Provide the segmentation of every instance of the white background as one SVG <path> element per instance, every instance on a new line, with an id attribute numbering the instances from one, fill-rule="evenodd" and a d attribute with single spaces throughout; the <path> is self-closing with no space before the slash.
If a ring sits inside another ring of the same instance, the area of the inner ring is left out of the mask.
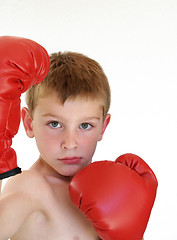
<path id="1" fill-rule="evenodd" d="M 177 225 L 176 221 L 177 211 L 177 175 L 176 171 L 177 151 L 177 37 L 177 0 L 171 0 L 63 0 L 8 0 L 4 1 L 0 0 L 0 35 L 12 35 L 30 38 L 36 41 L 45 47 L 49 53 L 67 50 L 81 52 L 98 61 L 102 66 L 109 79 L 112 90 L 112 103 L 110 111 L 112 118 L 110 125 L 105 134 L 104 138 L 98 145 L 94 160 L 114 159 L 121 154 L 128 152 L 138 154 L 149 164 L 156 174 L 159 184 L 157 197 L 145 235 L 145 240 L 177 240 Z M 18 165 L 26 169 L 37 159 L 38 155 L 34 140 L 28 139 L 25 135 L 22 124 L 19 132 L 13 141 L 13 145 L 18 155 Z M 24 96 L 22 96 L 22 106 L 24 106 Z"/>

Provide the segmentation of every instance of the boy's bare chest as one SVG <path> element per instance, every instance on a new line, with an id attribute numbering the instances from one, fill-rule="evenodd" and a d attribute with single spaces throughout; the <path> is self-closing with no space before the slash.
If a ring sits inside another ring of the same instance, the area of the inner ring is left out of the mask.
<path id="1" fill-rule="evenodd" d="M 98 240 L 99 238 L 96 233 L 94 229 L 79 210 L 73 206 L 69 198 L 68 192 L 64 188 L 59 191 L 55 191 L 51 192 L 51 195 L 47 197 L 47 201 L 44 207 L 43 211 L 38 211 L 33 213 L 25 222 L 21 228 L 15 236 L 10 240 L 32 240 L 30 239 L 37 240 L 94 240 Z"/>

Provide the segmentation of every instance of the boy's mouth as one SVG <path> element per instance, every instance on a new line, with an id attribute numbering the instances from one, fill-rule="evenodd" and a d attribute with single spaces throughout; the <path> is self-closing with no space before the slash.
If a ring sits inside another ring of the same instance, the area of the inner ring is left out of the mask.
<path id="1" fill-rule="evenodd" d="M 74 157 L 69 157 L 58 159 L 61 161 L 66 164 L 75 164 L 80 163 L 81 159 L 80 157 L 72 156 Z"/>

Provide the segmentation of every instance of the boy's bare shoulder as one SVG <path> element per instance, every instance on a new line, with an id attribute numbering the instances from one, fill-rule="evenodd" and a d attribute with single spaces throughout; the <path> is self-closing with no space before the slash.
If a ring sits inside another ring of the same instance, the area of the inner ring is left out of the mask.
<path id="1" fill-rule="evenodd" d="M 25 195 L 33 199 L 35 198 L 39 198 L 43 197 L 44 193 L 46 195 L 49 190 L 50 192 L 50 189 L 45 178 L 36 171 L 34 170 L 26 170 L 19 174 L 14 176 L 9 179 L 5 185 L 3 190 L 2 195 L 5 195 L 10 193 L 12 194 L 16 193 L 20 194 Z"/>

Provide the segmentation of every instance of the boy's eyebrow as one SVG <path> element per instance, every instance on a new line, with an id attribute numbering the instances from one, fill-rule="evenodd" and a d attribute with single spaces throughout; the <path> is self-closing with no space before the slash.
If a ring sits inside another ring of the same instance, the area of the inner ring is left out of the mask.
<path id="1" fill-rule="evenodd" d="M 61 117 L 51 113 L 45 113 L 41 115 L 44 117 L 51 117 L 56 118 Z M 83 118 L 86 120 L 92 120 L 97 119 L 95 120 L 100 120 L 100 117 L 96 116 L 91 116 L 87 117 L 87 116 Z M 83 121 L 84 121 L 84 120 L 83 119 Z"/>
<path id="2" fill-rule="evenodd" d="M 44 117 L 58 117 L 54 114 L 49 113 L 45 113 L 41 115 Z"/>
<path id="3" fill-rule="evenodd" d="M 88 120 L 92 120 L 97 119 L 95 120 L 100 120 L 100 117 L 92 116 L 90 117 L 84 117 L 84 119 Z"/>

